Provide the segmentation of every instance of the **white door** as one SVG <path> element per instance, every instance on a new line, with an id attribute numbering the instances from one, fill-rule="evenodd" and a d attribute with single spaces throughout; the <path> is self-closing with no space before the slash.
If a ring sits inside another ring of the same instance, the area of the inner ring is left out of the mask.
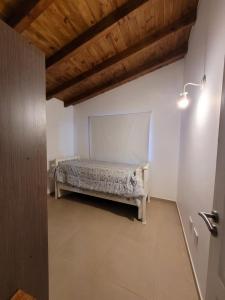
<path id="1" fill-rule="evenodd" d="M 225 73 L 224 71 L 223 90 L 221 109 L 218 148 L 217 159 L 216 176 L 214 196 L 214 209 L 218 214 L 218 221 L 216 214 L 210 214 L 200 215 L 204 218 L 207 225 L 212 233 L 211 237 L 210 246 L 210 253 L 208 273 L 207 289 L 207 293 L 206 300 L 225 300 Z"/>

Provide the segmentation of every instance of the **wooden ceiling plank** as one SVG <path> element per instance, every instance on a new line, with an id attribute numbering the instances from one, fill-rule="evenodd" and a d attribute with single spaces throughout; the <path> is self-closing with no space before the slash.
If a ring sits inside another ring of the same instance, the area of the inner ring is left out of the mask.
<path id="1" fill-rule="evenodd" d="M 108 29 L 121 19 L 145 3 L 150 0 L 129 0 L 129 1 L 105 17 L 99 22 L 91 27 L 82 34 L 74 39 L 72 41 L 57 52 L 47 59 L 46 63 L 46 67 L 47 69 L 51 67 L 59 62 L 72 56 L 73 52 L 81 46 L 83 45 L 100 33 Z"/>
<path id="2" fill-rule="evenodd" d="M 98 95 L 115 88 L 121 85 L 137 78 L 165 66 L 178 60 L 183 58 L 187 52 L 188 48 L 188 43 L 185 43 L 183 46 L 176 50 L 168 53 L 168 54 L 162 57 L 141 66 L 123 75 L 118 78 L 114 79 L 109 83 L 104 83 L 103 85 L 96 87 L 91 90 L 79 95 L 75 98 L 64 102 L 64 106 L 67 107 L 71 105 L 75 105 L 85 101 Z"/>
<path id="3" fill-rule="evenodd" d="M 54 0 L 31 0 L 33 1 L 28 0 L 30 1 L 25 1 L 20 5 L 22 6 L 17 8 L 14 15 L 9 18 L 6 22 L 18 32 L 21 33 L 27 29 L 47 8 L 52 4 Z"/>
<path id="4" fill-rule="evenodd" d="M 194 24 L 196 20 L 196 10 L 193 10 L 188 14 L 180 19 L 167 26 L 159 32 L 156 33 L 145 38 L 140 42 L 128 48 L 116 55 L 108 59 L 97 65 L 92 69 L 87 71 L 72 79 L 66 82 L 52 90 L 47 93 L 47 99 L 50 99 L 58 94 L 63 91 L 75 85 L 80 83 L 81 81 L 85 80 L 94 75 L 112 66 L 113 65 L 118 63 L 132 55 L 142 50 L 147 47 L 156 43 L 170 35 L 180 30 L 182 30 Z"/>

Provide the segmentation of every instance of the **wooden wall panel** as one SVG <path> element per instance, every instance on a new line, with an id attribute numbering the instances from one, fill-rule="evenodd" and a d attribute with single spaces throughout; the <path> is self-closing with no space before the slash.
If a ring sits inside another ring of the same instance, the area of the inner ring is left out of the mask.
<path id="1" fill-rule="evenodd" d="M 40 300 L 48 300 L 48 258 L 47 235 L 46 165 L 46 148 L 45 127 L 46 123 L 45 106 L 45 64 L 44 55 L 38 50 L 29 44 L 17 33 L 0 21 L 0 126 L 1 130 L 0 135 L 0 235 L 0 300 L 8 300 L 19 288 Z"/>

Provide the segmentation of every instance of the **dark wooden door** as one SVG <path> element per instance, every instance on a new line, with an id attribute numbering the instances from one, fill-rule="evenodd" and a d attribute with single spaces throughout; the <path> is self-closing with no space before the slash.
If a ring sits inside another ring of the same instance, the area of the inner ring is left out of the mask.
<path id="1" fill-rule="evenodd" d="M 47 211 L 46 188 L 46 145 L 45 128 L 46 124 L 45 103 L 45 66 L 44 55 L 34 47 L 30 45 L 17 33 L 0 21 L 0 300 L 7 300 L 15 293 L 17 289 L 21 289 L 30 294 L 39 300 L 48 300 L 48 258 L 47 235 Z"/>

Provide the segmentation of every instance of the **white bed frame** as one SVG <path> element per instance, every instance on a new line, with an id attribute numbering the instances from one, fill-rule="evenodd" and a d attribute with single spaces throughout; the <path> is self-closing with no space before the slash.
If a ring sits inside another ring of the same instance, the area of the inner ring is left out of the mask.
<path id="1" fill-rule="evenodd" d="M 61 197 L 64 193 L 62 192 L 66 191 L 79 193 L 92 196 L 109 200 L 113 201 L 127 204 L 135 206 L 139 207 L 138 208 L 138 219 L 142 220 L 142 224 L 146 224 L 146 202 L 150 202 L 149 185 L 149 165 L 148 163 L 143 166 L 138 168 L 135 173 L 140 172 L 141 172 L 141 178 L 142 178 L 145 195 L 141 198 L 143 199 L 137 198 L 130 198 L 122 197 L 101 192 L 92 191 L 90 190 L 86 190 L 74 187 L 58 182 L 55 179 L 55 198 L 57 199 Z M 69 157 L 65 158 L 55 159 L 53 163 L 57 167 L 58 163 L 64 161 L 74 159 L 79 159 L 78 155 L 75 157 Z"/>

